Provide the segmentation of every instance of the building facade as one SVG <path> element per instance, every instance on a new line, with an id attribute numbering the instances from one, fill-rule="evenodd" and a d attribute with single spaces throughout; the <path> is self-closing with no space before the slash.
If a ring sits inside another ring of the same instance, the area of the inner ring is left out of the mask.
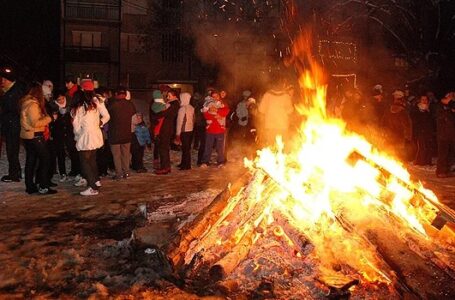
<path id="1" fill-rule="evenodd" d="M 61 3 L 62 20 L 61 25 L 61 77 L 71 76 L 78 78 L 88 75 L 98 81 L 99 85 L 114 87 L 118 85 L 120 74 L 120 36 L 121 14 L 121 0 L 62 0 Z"/>

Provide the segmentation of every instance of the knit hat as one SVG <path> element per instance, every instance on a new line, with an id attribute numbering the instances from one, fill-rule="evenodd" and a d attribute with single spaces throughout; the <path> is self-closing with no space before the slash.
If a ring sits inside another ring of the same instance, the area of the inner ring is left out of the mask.
<path id="1" fill-rule="evenodd" d="M 154 90 L 152 94 L 153 99 L 161 99 L 163 98 L 162 94 L 160 90 Z"/>
<path id="2" fill-rule="evenodd" d="M 242 95 L 245 99 L 246 98 L 250 97 L 252 93 L 251 92 L 250 90 L 246 90 L 242 92 Z"/>
<path id="3" fill-rule="evenodd" d="M 0 77 L 6 78 L 7 80 L 11 81 L 15 81 L 17 78 L 15 73 L 13 69 L 6 67 L 2 67 L 0 70 Z"/>
<path id="4" fill-rule="evenodd" d="M 81 86 L 82 90 L 87 91 L 94 91 L 94 84 L 92 80 L 88 79 L 88 80 L 86 79 L 81 82 Z"/>
<path id="5" fill-rule="evenodd" d="M 48 80 L 44 80 L 42 84 L 43 86 L 47 86 L 51 89 L 49 90 L 53 90 L 53 86 L 54 86 L 52 82 L 53 81 Z"/>

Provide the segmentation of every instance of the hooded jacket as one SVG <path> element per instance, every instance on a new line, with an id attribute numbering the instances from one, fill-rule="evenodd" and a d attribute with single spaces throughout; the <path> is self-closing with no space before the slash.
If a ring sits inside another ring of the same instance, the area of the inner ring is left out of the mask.
<path id="1" fill-rule="evenodd" d="M 34 97 L 30 95 L 26 95 L 22 101 L 21 109 L 20 114 L 20 125 L 21 123 L 20 137 L 23 139 L 33 139 L 36 132 L 44 132 L 46 127 L 51 121 L 51 117 L 44 113 L 41 109 L 38 100 Z"/>
<path id="2" fill-rule="evenodd" d="M 290 124 L 290 115 L 294 110 L 291 97 L 287 91 L 268 90 L 263 96 L 259 104 L 258 109 L 259 113 L 263 114 L 265 122 L 264 127 L 266 130 L 269 129 L 287 130 Z"/>
<path id="3" fill-rule="evenodd" d="M 193 131 L 194 127 L 194 107 L 190 104 L 191 96 L 189 93 L 182 93 L 180 96 L 180 100 L 181 102 L 177 117 L 176 134 L 178 136 L 183 132 L 189 132 Z"/>

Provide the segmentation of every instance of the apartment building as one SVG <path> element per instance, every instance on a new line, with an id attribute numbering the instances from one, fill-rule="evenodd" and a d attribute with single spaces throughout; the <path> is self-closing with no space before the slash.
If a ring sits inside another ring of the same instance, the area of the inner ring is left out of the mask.
<path id="1" fill-rule="evenodd" d="M 120 45 L 121 11 L 121 0 L 61 0 L 61 75 L 62 79 L 69 75 L 80 78 L 82 76 L 89 75 L 98 81 L 100 85 L 114 87 L 118 85 L 120 74 Z"/>

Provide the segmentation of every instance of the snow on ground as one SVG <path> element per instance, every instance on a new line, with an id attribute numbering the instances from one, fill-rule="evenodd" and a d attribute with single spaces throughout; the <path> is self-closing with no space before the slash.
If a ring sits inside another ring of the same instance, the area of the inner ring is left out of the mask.
<path id="1" fill-rule="evenodd" d="M 196 168 L 186 171 L 178 171 L 175 167 L 179 162 L 181 153 L 172 151 L 173 172 L 168 176 L 156 176 L 150 172 L 142 174 L 132 173 L 129 179 L 115 182 L 109 178 L 102 178 L 103 187 L 99 196 L 86 198 L 78 195 L 82 188 L 73 187 L 72 182 L 59 183 L 58 194 L 49 196 L 26 195 L 24 183 L 0 183 L 0 274 L 0 299 L 44 297 L 52 299 L 65 297 L 72 298 L 104 297 L 108 295 L 130 294 L 168 300 L 169 293 L 182 299 L 198 299 L 196 297 L 177 290 L 168 283 L 159 280 L 156 269 L 143 254 L 132 247 L 131 238 L 133 230 L 149 222 L 164 221 L 180 225 L 203 209 L 229 183 L 237 179 L 245 170 L 242 166 L 242 150 L 234 148 L 224 169 L 210 167 L 206 169 Z M 441 201 L 455 208 L 455 178 L 436 178 L 433 168 L 423 168 L 410 165 L 409 169 L 414 178 L 436 192 Z M 6 174 L 7 162 L 3 149 L 0 158 L 0 175 Z M 152 170 L 151 151 L 147 149 L 145 159 L 147 169 Z M 166 234 L 157 242 L 166 243 Z M 23 166 L 24 154 L 21 150 L 21 161 Z"/>

